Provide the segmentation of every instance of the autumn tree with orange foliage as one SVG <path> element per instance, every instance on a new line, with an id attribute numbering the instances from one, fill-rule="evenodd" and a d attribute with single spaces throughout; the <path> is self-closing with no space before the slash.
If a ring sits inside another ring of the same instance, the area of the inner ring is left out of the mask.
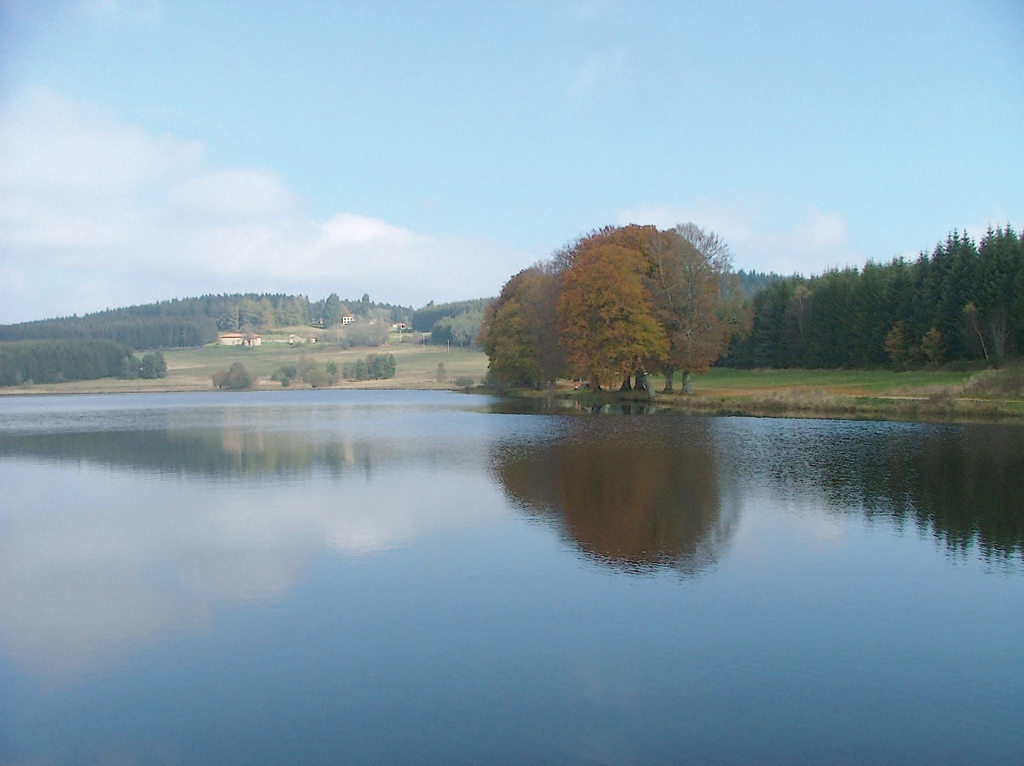
<path id="1" fill-rule="evenodd" d="M 570 269 L 581 254 L 589 250 L 608 245 L 613 245 L 645 253 L 651 237 L 658 233 L 657 227 L 649 225 L 642 226 L 635 224 L 631 224 L 624 226 L 605 226 L 578 239 L 553 254 L 551 261 L 554 273 L 563 274 Z"/>
<path id="2" fill-rule="evenodd" d="M 669 351 L 665 330 L 653 316 L 650 295 L 641 281 L 651 265 L 641 251 L 613 244 L 600 244 L 595 247 L 583 249 L 563 276 L 558 308 L 560 337 L 567 350 L 570 364 L 575 373 L 586 378 L 597 388 L 613 385 L 641 370 L 644 359 L 663 357 Z"/>
<path id="3" fill-rule="evenodd" d="M 622 383 L 623 389 L 631 388 L 630 380 L 635 374 L 638 388 L 644 387 L 648 367 L 666 372 L 666 391 L 672 392 L 672 374 L 681 368 L 685 376 L 706 371 L 726 350 L 732 337 L 749 323 L 725 243 L 690 223 L 662 233 L 652 226 L 603 227 L 556 252 L 550 262 L 527 270 L 511 278 L 485 317 L 480 336 L 494 376 L 509 384 L 541 384 L 567 372 L 587 380 L 598 389 Z"/>

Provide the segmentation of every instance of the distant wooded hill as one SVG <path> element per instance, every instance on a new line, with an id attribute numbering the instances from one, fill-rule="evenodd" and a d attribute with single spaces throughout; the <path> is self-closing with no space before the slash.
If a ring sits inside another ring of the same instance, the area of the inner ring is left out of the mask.
<path id="1" fill-rule="evenodd" d="M 349 315 L 356 320 L 405 324 L 420 332 L 438 331 L 440 343 L 452 340 L 467 342 L 474 337 L 488 299 L 484 298 L 438 304 L 432 302 L 421 309 L 372 301 L 367 294 L 360 299 L 344 300 L 335 294 L 318 301 L 310 301 L 307 297 L 278 294 L 223 294 L 171 300 L 150 304 L 113 309 L 84 315 L 41 320 L 0 326 L 0 341 L 45 340 L 110 340 L 136 350 L 198 346 L 216 340 L 218 332 L 264 331 L 279 327 L 309 326 L 326 329 L 340 324 Z"/>
<path id="2" fill-rule="evenodd" d="M 410 322 L 414 312 L 412 308 L 372 302 L 367 294 L 358 300 L 342 301 L 336 294 L 319 301 L 311 301 L 305 296 L 258 294 L 224 294 L 162 301 L 157 303 L 106 310 L 81 316 L 65 317 L 0 326 L 0 341 L 43 340 L 109 340 L 137 350 L 197 346 L 216 340 L 218 332 L 263 331 L 277 327 L 302 326 L 330 327 L 341 322 L 344 316 L 393 322 Z"/>

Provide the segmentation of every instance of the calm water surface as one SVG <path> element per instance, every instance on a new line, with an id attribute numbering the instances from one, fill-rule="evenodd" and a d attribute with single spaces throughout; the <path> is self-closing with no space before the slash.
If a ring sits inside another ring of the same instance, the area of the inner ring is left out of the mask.
<path id="1" fill-rule="evenodd" d="M 514 411 L 497 399 L 428 392 L 295 391 L 268 393 L 0 398 L 0 762 L 7 764 L 648 764 L 919 764 L 1020 764 L 1024 745 L 1024 430 L 1018 427 L 535 412 Z"/>

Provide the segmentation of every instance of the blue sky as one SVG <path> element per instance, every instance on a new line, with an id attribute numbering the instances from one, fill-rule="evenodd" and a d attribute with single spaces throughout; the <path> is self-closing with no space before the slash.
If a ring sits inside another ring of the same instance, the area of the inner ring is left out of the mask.
<path id="1" fill-rule="evenodd" d="M 549 2 L 278 2 L 131 0 L 26 3 L 0 0 L 0 322 L 21 321 L 206 293 L 253 291 L 360 297 L 408 305 L 495 295 L 509 276 L 596 227 L 633 222 L 667 226 L 690 221 L 720 234 L 731 245 L 735 268 L 808 273 L 928 250 L 955 228 L 979 236 L 988 225 L 1024 225 L 1024 4 L 1011 0 L 796 2 L 553 0 Z"/>

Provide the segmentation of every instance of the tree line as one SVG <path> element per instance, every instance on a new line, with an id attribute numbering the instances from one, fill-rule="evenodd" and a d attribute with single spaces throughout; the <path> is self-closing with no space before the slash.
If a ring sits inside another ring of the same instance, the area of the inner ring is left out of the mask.
<path id="1" fill-rule="evenodd" d="M 688 223 L 663 232 L 649 226 L 607 227 L 577 240 L 544 261 L 513 276 L 486 311 L 479 338 L 490 361 L 490 373 L 497 382 L 513 385 L 540 385 L 564 376 L 581 379 L 596 387 L 643 385 L 646 371 L 661 371 L 666 377 L 666 391 L 672 391 L 673 374 L 681 370 L 686 387 L 689 374 L 703 372 L 715 364 L 749 368 L 848 368 L 937 366 L 948 363 L 997 365 L 1024 349 L 1024 240 L 1009 227 L 990 229 L 978 244 L 959 231 L 913 261 L 898 257 L 886 265 L 869 262 L 862 268 L 835 269 L 813 277 L 733 272 L 728 247 L 715 235 Z"/>
<path id="2" fill-rule="evenodd" d="M 387 325 L 399 322 L 409 322 L 413 312 L 412 308 L 385 303 L 378 303 L 371 300 L 369 295 L 365 294 L 358 300 L 343 300 L 334 292 L 326 299 L 309 303 L 307 311 L 309 324 L 329 328 L 341 325 L 346 316 Z"/>
<path id="3" fill-rule="evenodd" d="M 483 312 L 491 299 L 486 298 L 436 304 L 432 300 L 425 306 L 415 311 L 412 317 L 412 330 L 419 332 L 430 332 L 438 321 L 447 318 L 453 318 L 464 313 Z"/>
<path id="4" fill-rule="evenodd" d="M 929 254 L 924 252 L 913 262 L 900 257 L 886 264 L 867 263 L 863 268 L 836 269 L 811 278 L 797 276 L 774 280 L 752 298 L 752 332 L 734 342 L 727 357 L 720 364 L 748 368 L 857 368 L 891 366 L 898 368 L 964 362 L 998 364 L 1024 349 L 1024 240 L 1009 227 L 990 229 L 977 245 L 969 236 L 955 232 Z"/>
<path id="5" fill-rule="evenodd" d="M 159 352 L 148 354 L 141 358 L 135 357 L 130 348 L 114 341 L 87 339 L 83 340 L 49 340 L 0 342 L 0 386 L 8 386 L 96 379 L 108 377 L 137 378 L 156 378 L 166 376 L 166 362 Z"/>
<path id="6" fill-rule="evenodd" d="M 620 385 L 622 389 L 647 388 L 646 371 L 663 371 L 669 391 L 675 371 L 682 371 L 685 382 L 690 374 L 706 371 L 726 351 L 734 335 L 745 333 L 751 318 L 726 244 L 717 236 L 689 223 L 662 232 L 652 226 L 607 227 L 580 238 L 545 261 L 512 277 L 486 312 L 480 336 L 494 378 L 512 385 L 539 385 L 567 376 L 582 379 L 597 389 Z"/>
<path id="7" fill-rule="evenodd" d="M 121 314 L 125 309 L 106 311 L 81 317 L 70 317 L 29 322 L 12 325 L 0 326 L 0 341 L 43 340 L 105 340 L 127 346 L 133 349 L 143 349 L 200 346 L 217 338 L 217 326 L 211 319 L 203 317 L 164 315 Z"/>
<path id="8" fill-rule="evenodd" d="M 493 298 L 483 298 L 438 304 L 432 301 L 422 308 L 416 310 L 412 317 L 412 329 L 417 332 L 429 333 L 429 343 L 437 345 L 454 344 L 464 347 L 476 344 L 487 306 L 492 302 Z"/>

